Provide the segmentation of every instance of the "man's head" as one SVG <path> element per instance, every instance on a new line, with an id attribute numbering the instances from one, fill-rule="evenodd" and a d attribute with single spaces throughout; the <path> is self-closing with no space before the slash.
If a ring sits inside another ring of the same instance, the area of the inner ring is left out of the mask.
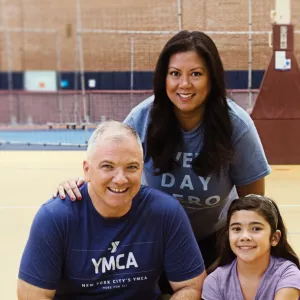
<path id="1" fill-rule="evenodd" d="M 94 132 L 89 141 L 87 152 L 87 157 L 83 164 L 85 178 L 88 183 L 88 191 L 95 207 L 104 217 L 120 217 L 128 212 L 132 204 L 132 200 L 140 189 L 143 166 L 143 149 L 139 138 L 136 132 L 130 127 L 124 124 L 114 121 L 109 121 L 100 124 Z"/>

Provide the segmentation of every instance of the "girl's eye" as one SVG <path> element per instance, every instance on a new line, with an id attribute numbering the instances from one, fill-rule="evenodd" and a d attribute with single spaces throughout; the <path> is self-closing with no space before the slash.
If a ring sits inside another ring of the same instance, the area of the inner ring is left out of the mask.
<path id="1" fill-rule="evenodd" d="M 255 231 L 261 231 L 263 229 L 259 227 L 253 227 L 252 230 Z"/>
<path id="2" fill-rule="evenodd" d="M 180 75 L 178 71 L 172 71 L 171 70 L 170 75 L 175 76 L 179 76 Z"/>
<path id="3" fill-rule="evenodd" d="M 240 230 L 240 228 L 238 227 L 234 227 L 230 229 L 235 232 L 241 231 Z"/>
<path id="4" fill-rule="evenodd" d="M 203 74 L 200 72 L 192 72 L 192 74 L 190 75 L 195 76 L 200 76 Z"/>

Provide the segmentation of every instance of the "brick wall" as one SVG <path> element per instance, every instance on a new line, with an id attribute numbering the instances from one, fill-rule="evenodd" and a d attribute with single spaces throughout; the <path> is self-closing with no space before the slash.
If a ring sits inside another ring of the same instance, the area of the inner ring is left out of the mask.
<path id="1" fill-rule="evenodd" d="M 81 8 L 82 24 L 83 28 L 125 30 L 167 30 L 178 31 L 177 0 L 81 0 Z M 56 29 L 60 36 L 60 43 L 61 69 L 65 71 L 74 71 L 76 67 L 76 0 L 4 0 L 4 7 L 0 6 L 0 10 L 4 10 L 6 18 L 0 21 L 0 27 L 4 26 L 5 19 L 9 27 Z M 248 0 L 182 0 L 182 21 L 183 29 L 210 31 L 248 31 Z M 84 66 L 86 71 L 130 71 L 130 35 L 126 34 L 120 35 L 115 34 L 83 33 Z M 13 71 L 32 70 L 47 70 L 56 69 L 58 60 L 56 48 L 57 39 L 55 33 L 33 33 L 22 32 L 10 34 L 11 42 L 11 49 L 10 54 Z M 239 35 L 223 35 L 211 34 L 218 47 L 227 70 L 246 70 L 248 66 L 248 37 Z M 171 35 L 135 35 L 134 40 L 134 70 L 138 71 L 142 70 L 146 71 L 153 70 L 157 57 L 165 42 L 169 39 Z M 258 31 L 266 31 L 271 29 L 270 18 L 270 10 L 274 8 L 274 0 L 252 0 L 253 30 Z M 268 46 L 268 35 L 253 35 L 253 69 L 265 69 L 270 59 L 271 50 Z M 5 34 L 0 32 L 0 71 L 6 71 L 8 67 L 8 57 L 5 44 Z M 292 20 L 296 30 L 300 30 L 300 1 L 292 0 Z M 298 61 L 300 62 L 300 34 L 295 34 L 295 50 Z M 69 27 L 69 36 L 66 34 Z"/>

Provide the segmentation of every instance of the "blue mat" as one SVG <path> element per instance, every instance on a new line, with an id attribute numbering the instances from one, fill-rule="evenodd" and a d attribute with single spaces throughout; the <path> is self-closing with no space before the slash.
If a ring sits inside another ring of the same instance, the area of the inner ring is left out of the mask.
<path id="1" fill-rule="evenodd" d="M 0 149 L 3 150 L 82 150 L 86 149 L 87 143 L 94 129 L 83 130 L 79 130 L 52 129 L 47 130 L 0 130 Z"/>

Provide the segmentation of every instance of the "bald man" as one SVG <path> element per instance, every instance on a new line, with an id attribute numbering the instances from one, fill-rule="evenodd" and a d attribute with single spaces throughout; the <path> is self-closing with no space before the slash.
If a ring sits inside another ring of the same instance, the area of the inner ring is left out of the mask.
<path id="1" fill-rule="evenodd" d="M 18 284 L 18 300 L 52 299 L 159 299 L 160 293 L 157 282 L 163 270 L 166 274 L 174 292 L 170 299 L 200 299 L 202 286 L 206 274 L 204 263 L 186 214 L 178 201 L 166 194 L 148 187 L 140 186 L 143 167 L 143 149 L 138 136 L 135 131 L 125 124 L 108 120 L 97 127 L 89 141 L 86 158 L 82 164 L 86 182 L 81 189 L 83 200 L 74 202 L 69 200 L 63 201 L 58 197 L 50 200 L 41 206 L 34 219 L 20 265 Z"/>

